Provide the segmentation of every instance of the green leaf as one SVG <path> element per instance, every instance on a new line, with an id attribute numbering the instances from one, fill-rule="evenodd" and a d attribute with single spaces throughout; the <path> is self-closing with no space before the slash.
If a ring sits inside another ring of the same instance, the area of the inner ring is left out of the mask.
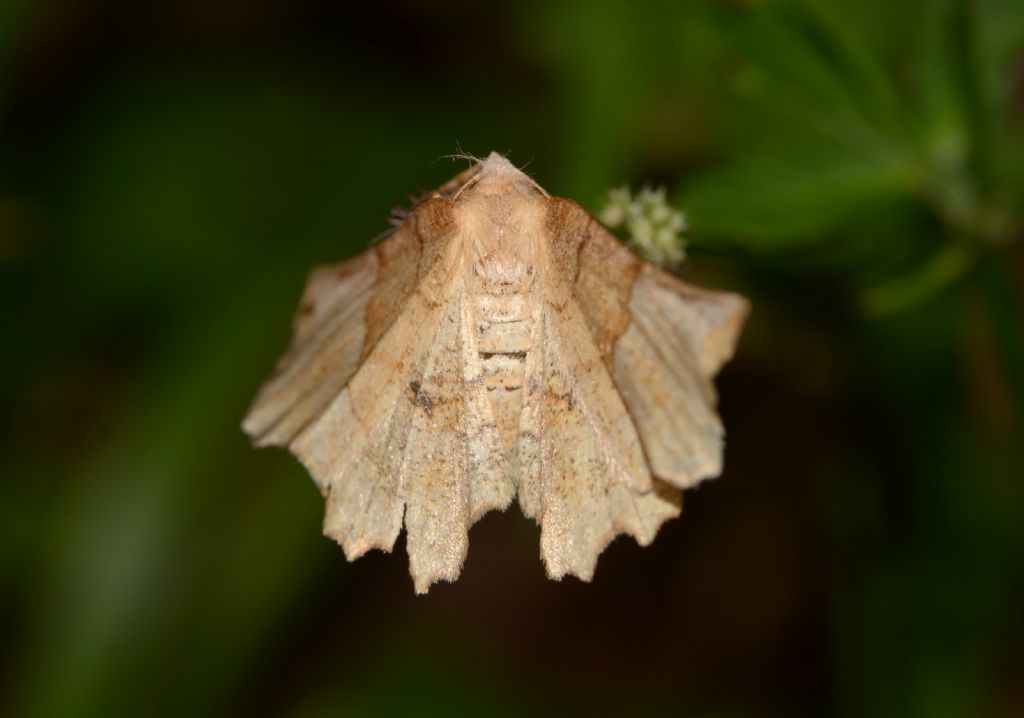
<path id="1" fill-rule="evenodd" d="M 914 168 L 899 156 L 864 157 L 847 153 L 840 148 L 808 145 L 785 146 L 745 157 L 699 178 L 687 187 L 680 202 L 695 234 L 732 235 L 756 249 L 784 248 L 821 241 L 853 214 L 874 205 L 898 200 L 910 194 L 914 185 Z"/>
<path id="2" fill-rule="evenodd" d="M 866 314 L 877 317 L 893 313 L 925 301 L 963 276 L 974 266 L 975 256 L 966 246 L 959 244 L 948 244 L 940 250 L 930 259 L 906 274 L 895 278 L 864 293 L 861 299 L 861 305 Z"/>
<path id="3" fill-rule="evenodd" d="M 853 151 L 873 151 L 898 139 L 902 145 L 902 121 L 893 83 L 875 56 L 866 38 L 850 28 L 842 12 L 806 1 L 773 3 L 751 14 L 736 31 L 736 44 L 741 62 L 732 83 L 738 102 L 732 122 L 737 132 L 749 140 L 814 137 L 843 144 Z"/>

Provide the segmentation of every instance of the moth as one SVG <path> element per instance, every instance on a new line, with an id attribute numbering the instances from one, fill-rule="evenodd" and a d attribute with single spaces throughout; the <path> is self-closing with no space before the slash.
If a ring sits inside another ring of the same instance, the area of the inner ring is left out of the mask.
<path id="1" fill-rule="evenodd" d="M 740 295 L 694 288 L 638 258 L 574 201 L 553 197 L 501 155 L 493 153 L 416 205 L 391 235 L 356 258 L 312 271 L 295 320 L 291 345 L 255 399 L 242 425 L 257 445 L 287 446 L 306 466 L 326 500 L 324 533 L 339 542 L 350 561 L 373 549 L 391 550 L 404 524 L 414 590 L 423 594 L 434 581 L 457 579 L 468 551 L 468 529 L 486 512 L 506 509 L 516 497 L 523 512 L 540 523 L 540 553 L 550 578 L 571 574 L 589 582 L 602 549 L 621 532 L 648 546 L 663 522 L 680 514 L 682 490 L 721 472 L 724 438 L 712 378 L 732 354 L 749 306 Z"/>

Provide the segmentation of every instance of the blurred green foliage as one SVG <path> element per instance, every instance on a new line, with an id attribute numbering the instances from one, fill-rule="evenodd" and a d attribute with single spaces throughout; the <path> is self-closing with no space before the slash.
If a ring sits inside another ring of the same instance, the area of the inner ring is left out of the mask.
<path id="1" fill-rule="evenodd" d="M 149 4 L 10 0 L 0 5 L 0 297 L 6 334 L 1 361 L 3 493 L 0 509 L 0 711 L 5 715 L 794 715 L 1011 716 L 1024 712 L 1024 31 L 1024 6 L 1017 0 L 724 0 L 716 2 L 394 3 L 353 9 L 325 1 Z M 401 550 L 350 564 L 319 532 L 322 500 L 298 464 L 282 452 L 252 451 L 237 427 L 247 403 L 288 337 L 289 319 L 309 267 L 358 253 L 407 194 L 439 184 L 462 167 L 441 159 L 460 146 L 471 152 L 508 151 L 551 191 L 595 209 L 607 189 L 627 181 L 665 183 L 690 220 L 687 278 L 748 293 L 756 307 L 738 357 L 720 382 L 729 442 L 724 478 L 690 494 L 686 511 L 646 550 L 621 539 L 603 556 L 593 585 L 546 582 L 536 557 L 537 529 L 514 510 L 482 521 L 461 582 L 414 599 Z"/>

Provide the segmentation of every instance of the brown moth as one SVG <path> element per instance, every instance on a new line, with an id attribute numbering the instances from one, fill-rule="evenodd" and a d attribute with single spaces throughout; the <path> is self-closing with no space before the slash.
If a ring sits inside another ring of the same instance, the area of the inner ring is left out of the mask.
<path id="1" fill-rule="evenodd" d="M 340 543 L 350 561 L 375 548 L 390 551 L 404 523 L 415 591 L 423 594 L 435 580 L 456 580 L 468 552 L 468 529 L 487 511 L 506 508 L 516 496 L 524 513 L 541 524 L 541 555 L 551 579 L 570 574 L 589 581 L 601 550 L 620 532 L 649 545 L 663 522 L 681 513 L 681 490 L 720 473 L 724 438 L 712 378 L 732 353 L 749 306 L 741 296 L 695 288 L 640 260 L 575 202 L 553 197 L 503 157 L 495 152 L 421 202 L 389 237 L 353 260 L 313 270 L 295 320 L 293 342 L 256 398 L 242 426 L 258 445 L 287 446 L 307 467 L 326 499 L 325 534 Z"/>

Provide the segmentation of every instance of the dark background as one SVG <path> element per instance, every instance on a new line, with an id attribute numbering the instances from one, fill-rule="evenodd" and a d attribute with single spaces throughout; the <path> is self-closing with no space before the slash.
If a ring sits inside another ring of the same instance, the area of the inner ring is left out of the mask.
<path id="1" fill-rule="evenodd" d="M 1017 0 L 936 0 L 481 3 L 199 2 L 160 3 L 5 0 L 0 4 L 0 452 L 0 713 L 17 716 L 218 715 L 354 715 L 1023 716 L 1024 703 L 1024 5 Z M 284 345 L 307 270 L 360 252 L 409 193 L 435 186 L 466 166 L 440 157 L 459 150 L 507 152 L 549 190 L 598 210 L 607 190 L 624 182 L 664 184 L 692 222 L 687 280 L 746 293 L 755 307 L 737 356 L 719 381 L 728 436 L 725 475 L 688 494 L 685 511 L 646 550 L 621 537 L 602 555 L 593 584 L 546 581 L 538 556 L 538 529 L 514 508 L 476 525 L 462 580 L 414 598 L 403 546 L 349 563 L 320 532 L 322 500 L 304 471 L 285 451 L 252 449 L 238 427 L 249 401 Z"/>

